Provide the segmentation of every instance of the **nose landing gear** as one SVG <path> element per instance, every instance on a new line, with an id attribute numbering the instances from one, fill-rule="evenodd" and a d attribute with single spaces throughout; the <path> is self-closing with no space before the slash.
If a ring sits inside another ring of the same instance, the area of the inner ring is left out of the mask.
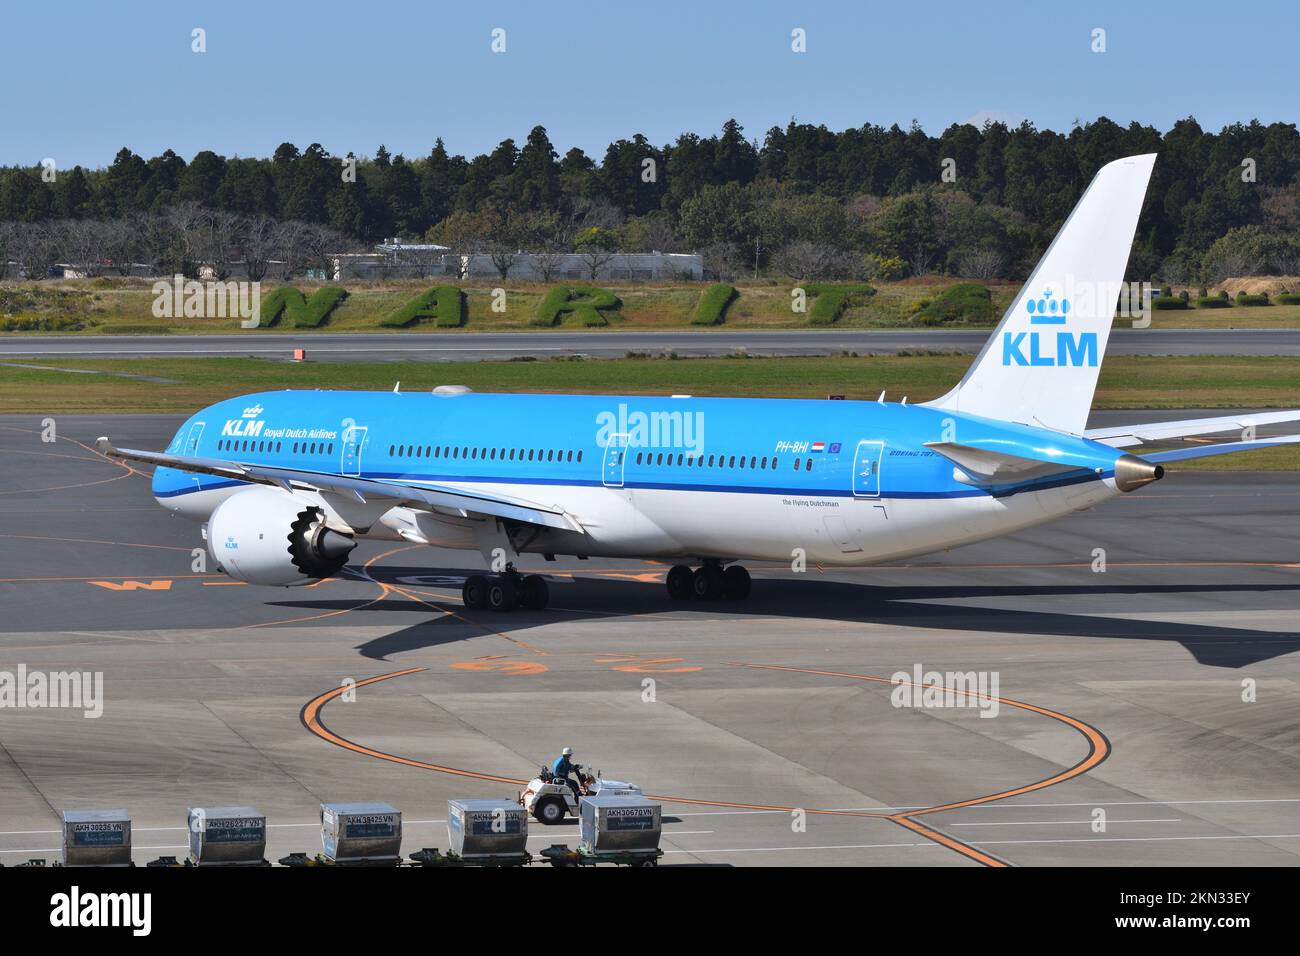
<path id="1" fill-rule="evenodd" d="M 749 596 L 751 589 L 751 578 L 748 571 L 742 566 L 733 564 L 724 569 L 718 559 L 707 559 L 700 568 L 693 570 L 685 565 L 675 565 L 668 572 L 666 584 L 669 595 L 673 600 L 685 600 L 691 598 L 702 600 L 716 600 L 720 598 L 731 600 L 743 600 Z"/>

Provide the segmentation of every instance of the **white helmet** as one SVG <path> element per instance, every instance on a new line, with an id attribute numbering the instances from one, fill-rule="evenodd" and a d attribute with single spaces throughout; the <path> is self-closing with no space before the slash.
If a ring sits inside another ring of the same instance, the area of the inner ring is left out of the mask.
<path id="1" fill-rule="evenodd" d="M 562 750 L 562 756 L 571 756 L 573 753 L 573 748 L 565 746 Z"/>

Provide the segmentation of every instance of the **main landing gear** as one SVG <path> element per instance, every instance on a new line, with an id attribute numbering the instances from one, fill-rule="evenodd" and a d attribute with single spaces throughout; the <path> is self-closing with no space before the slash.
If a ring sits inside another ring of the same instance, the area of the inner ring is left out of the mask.
<path id="1" fill-rule="evenodd" d="M 668 572 L 666 584 L 669 595 L 673 600 L 684 600 L 692 598 L 703 600 L 716 600 L 722 598 L 730 600 L 742 600 L 749 596 L 751 589 L 751 577 L 743 566 L 733 564 L 723 568 L 717 559 L 706 559 L 701 567 L 694 570 L 684 565 L 675 565 Z"/>
<path id="2" fill-rule="evenodd" d="M 543 610 L 549 602 L 549 589 L 545 579 L 539 575 L 521 575 L 509 564 L 506 571 L 497 575 L 471 575 L 465 580 L 462 590 L 462 598 L 466 608 L 491 610 L 504 612 L 521 608 L 531 610 Z"/>

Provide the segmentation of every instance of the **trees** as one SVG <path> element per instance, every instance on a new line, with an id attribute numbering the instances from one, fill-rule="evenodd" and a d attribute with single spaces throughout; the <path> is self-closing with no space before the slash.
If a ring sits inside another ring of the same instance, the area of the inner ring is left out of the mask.
<path id="1" fill-rule="evenodd" d="M 1295 275 L 1300 268 L 1300 237 L 1268 232 L 1255 224 L 1230 230 L 1210 246 L 1202 259 L 1201 278 L 1208 285 L 1230 277 L 1260 275 Z"/>
<path id="2" fill-rule="evenodd" d="M 490 237 L 481 220 L 470 238 L 465 227 L 490 208 L 508 213 L 517 233 L 513 244 L 494 237 L 503 258 L 525 246 L 555 256 L 582 230 L 598 228 L 605 244 L 624 249 L 712 248 L 711 260 L 732 265 L 739 254 L 750 271 L 766 267 L 778 251 L 796 242 L 829 243 L 857 253 L 908 259 L 913 270 L 988 271 L 1000 256 L 1002 275 L 1021 276 L 1060 226 L 1097 168 L 1118 156 L 1155 150 L 1160 153 L 1138 228 L 1132 270 L 1195 269 L 1212 245 L 1231 230 L 1252 225 L 1283 235 L 1300 227 L 1300 137 L 1295 124 L 1242 122 L 1208 132 L 1189 116 L 1164 133 L 1136 123 L 1123 127 L 1104 117 L 1063 133 L 998 123 L 953 125 L 932 138 L 919 127 L 865 125 L 840 131 L 794 122 L 768 130 L 758 146 L 733 119 L 712 135 L 685 133 L 660 148 L 638 133 L 614 140 L 596 162 L 578 147 L 559 155 L 544 126 L 534 126 L 520 146 L 508 138 L 480 157 L 452 156 L 439 138 L 428 154 L 409 160 L 380 146 L 372 159 L 357 158 L 355 182 L 322 146 L 282 143 L 269 158 L 226 157 L 207 149 L 186 160 L 169 149 L 149 159 L 121 148 L 105 169 L 60 169 L 51 181 L 40 167 L 0 167 L 0 222 L 118 221 L 187 204 L 253 220 L 322 224 L 367 245 L 394 234 L 409 239 L 439 230 L 458 234 L 458 246 L 482 252 Z M 177 260 L 162 223 L 150 221 L 136 238 L 136 257 L 158 263 Z M 927 228 L 951 231 L 929 249 L 919 235 Z M 940 182 L 942 159 L 955 160 L 956 182 Z M 919 214 L 924 227 L 909 232 L 906 215 Z"/>
<path id="3" fill-rule="evenodd" d="M 541 280 L 548 283 L 555 277 L 566 254 L 571 251 L 574 233 L 573 219 L 554 212 L 539 212 L 525 213 L 518 218 L 518 239 L 530 251 L 532 266 Z"/>
<path id="4" fill-rule="evenodd" d="M 964 251 L 956 258 L 956 274 L 968 278 L 986 281 L 998 278 L 1002 275 L 1006 262 L 1005 256 L 995 248 L 981 247 Z"/>
<path id="5" fill-rule="evenodd" d="M 598 180 L 604 195 L 610 203 L 626 215 L 637 216 L 642 215 L 658 207 L 663 190 L 661 172 L 664 165 L 664 156 L 639 132 L 630 140 L 619 140 L 609 146 L 601 166 Z"/>
<path id="6" fill-rule="evenodd" d="M 463 279 L 468 273 L 471 257 L 484 251 L 492 226 L 487 216 L 480 212 L 457 210 L 426 233 L 426 240 L 448 246 L 457 263 L 457 277 Z"/>
<path id="7" fill-rule="evenodd" d="M 109 228 L 107 224 L 92 220 L 79 219 L 63 221 L 59 252 L 77 272 L 86 277 L 97 277 L 102 275 L 108 263 Z"/>
<path id="8" fill-rule="evenodd" d="M 265 215 L 243 220 L 240 238 L 240 246 L 245 264 L 247 276 L 250 281 L 259 282 L 266 276 L 276 248 L 277 228 L 275 221 Z"/>
<path id="9" fill-rule="evenodd" d="M 555 208 L 561 197 L 560 172 L 556 153 L 543 126 L 538 125 L 531 130 L 510 176 L 509 193 L 511 208 L 523 211 L 549 210 Z"/>
<path id="10" fill-rule="evenodd" d="M 0 221 L 0 281 L 7 277 L 9 265 L 15 240 L 15 234 L 17 227 L 16 223 Z"/>
<path id="11" fill-rule="evenodd" d="M 871 221 L 870 228 L 873 245 L 879 253 L 887 257 L 898 256 L 908 263 L 911 274 L 921 276 L 930 272 L 944 246 L 938 235 L 937 224 L 937 210 L 932 188 L 885 199 Z"/>
<path id="12" fill-rule="evenodd" d="M 46 221 L 42 222 L 27 222 L 15 224 L 11 235 L 11 253 L 18 266 L 20 276 L 33 281 L 38 281 L 47 277 L 51 269 L 58 261 L 64 237 L 62 223 Z"/>
<path id="13" fill-rule="evenodd" d="M 855 265 L 852 254 L 840 246 L 823 241 L 796 239 L 781 247 L 772 258 L 772 264 L 780 273 L 798 281 L 838 278 L 850 278 Z"/>
<path id="14" fill-rule="evenodd" d="M 490 259 L 501 280 L 506 280 L 519 255 L 519 242 L 522 230 L 521 225 L 512 214 L 491 207 L 484 214 L 484 244 Z"/>

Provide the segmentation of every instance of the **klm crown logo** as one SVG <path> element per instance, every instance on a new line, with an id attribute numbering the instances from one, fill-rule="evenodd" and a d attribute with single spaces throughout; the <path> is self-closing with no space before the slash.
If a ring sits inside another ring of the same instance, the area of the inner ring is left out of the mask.
<path id="1" fill-rule="evenodd" d="M 1038 331 L 1034 326 L 1066 326 L 1071 306 L 1069 298 L 1055 299 L 1051 289 L 1045 289 L 1038 298 L 1030 297 L 1026 302 L 1026 310 L 1030 317 L 1031 330 L 1020 332 L 1004 332 L 1002 364 L 1034 367 L 1083 366 L 1094 367 L 1098 365 L 1099 350 L 1096 332 L 1072 333 L 1063 329 L 1058 331 Z"/>
<path id="2" fill-rule="evenodd" d="M 1031 317 L 1031 324 L 1065 325 L 1070 308 L 1070 300 L 1064 298 L 1059 301 L 1055 300 L 1051 290 L 1047 289 L 1039 299 L 1029 298 L 1026 307 Z"/>

